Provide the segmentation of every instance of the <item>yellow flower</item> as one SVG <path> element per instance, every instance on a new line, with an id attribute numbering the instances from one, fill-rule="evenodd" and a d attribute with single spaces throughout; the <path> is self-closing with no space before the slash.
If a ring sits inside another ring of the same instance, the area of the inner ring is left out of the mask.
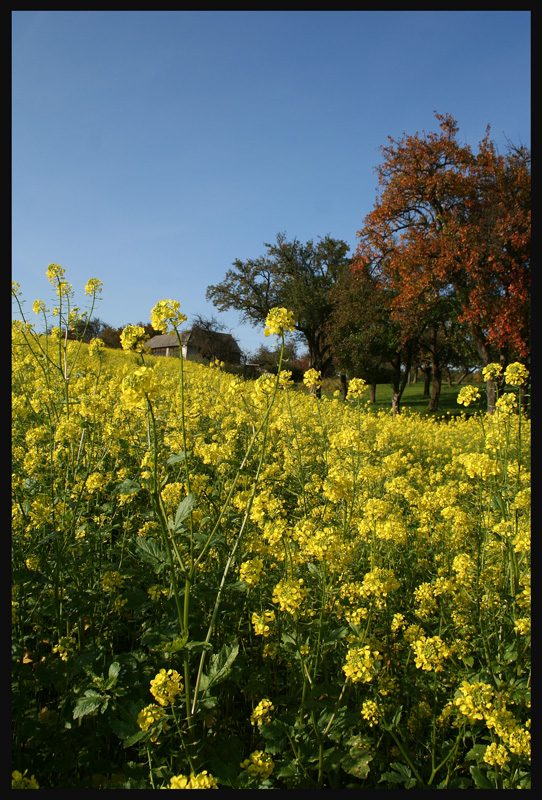
<path id="1" fill-rule="evenodd" d="M 152 743 L 156 742 L 160 733 L 168 730 L 169 727 L 165 718 L 165 709 L 155 704 L 150 704 L 141 710 L 138 715 L 137 720 L 139 726 L 141 730 L 146 731 L 154 725 L 159 722 L 161 723 L 160 727 L 156 733 L 151 738 Z"/>
<path id="2" fill-rule="evenodd" d="M 121 333 L 120 338 L 122 349 L 126 351 L 133 350 L 136 352 L 143 352 L 145 342 L 149 337 L 142 326 L 127 325 Z"/>
<path id="3" fill-rule="evenodd" d="M 26 777 L 27 773 L 26 769 L 23 774 L 18 771 L 12 771 L 12 780 L 11 789 L 38 789 L 40 788 L 34 776 L 33 775 L 29 778 Z"/>
<path id="4" fill-rule="evenodd" d="M 32 307 L 34 313 L 37 315 L 46 310 L 44 302 L 40 300 L 35 300 Z"/>
<path id="5" fill-rule="evenodd" d="M 462 404 L 466 407 L 472 403 L 480 399 L 481 395 L 480 391 L 477 387 L 471 386 L 464 386 L 460 391 L 457 397 L 457 403 Z"/>
<path id="6" fill-rule="evenodd" d="M 151 323 L 153 328 L 160 331 L 165 334 L 177 329 L 181 324 L 187 320 L 186 316 L 180 312 L 180 302 L 171 300 L 160 300 L 151 311 Z"/>
<path id="7" fill-rule="evenodd" d="M 272 610 L 266 610 L 261 616 L 256 613 L 258 612 L 253 612 L 252 617 L 252 623 L 254 627 L 255 635 L 260 636 L 267 637 L 271 634 L 271 629 L 270 625 L 275 621 L 275 612 Z"/>
<path id="8" fill-rule="evenodd" d="M 504 745 L 493 742 L 486 749 L 483 759 L 485 762 L 493 766 L 502 766 L 509 760 L 508 753 Z"/>
<path id="9" fill-rule="evenodd" d="M 261 573 L 264 567 L 262 559 L 257 557 L 241 564 L 240 571 L 240 580 L 245 582 L 251 586 L 257 586 L 260 581 Z"/>
<path id="10" fill-rule="evenodd" d="M 69 653 L 74 651 L 76 644 L 76 639 L 71 636 L 62 636 L 59 640 L 58 644 L 53 646 L 52 651 L 54 653 L 58 653 L 62 661 L 67 661 L 68 659 Z"/>
<path id="11" fill-rule="evenodd" d="M 502 366 L 498 363 L 491 363 L 482 369 L 482 375 L 485 381 L 498 379 L 502 374 Z"/>
<path id="12" fill-rule="evenodd" d="M 88 351 L 90 356 L 98 356 L 105 348 L 103 340 L 99 338 L 94 338 L 90 340 Z"/>
<path id="13" fill-rule="evenodd" d="M 303 378 L 303 382 L 308 389 L 316 388 L 320 388 L 322 383 L 321 372 L 311 368 L 305 372 Z"/>
<path id="14" fill-rule="evenodd" d="M 513 413 L 517 406 L 517 398 L 515 394 L 509 393 L 505 393 L 500 396 L 497 400 L 495 404 L 498 410 L 505 414 L 509 414 Z"/>
<path id="15" fill-rule="evenodd" d="M 378 724 L 380 716 L 377 704 L 373 700 L 368 700 L 363 703 L 362 707 L 361 712 L 362 717 L 367 721 L 370 727 L 372 727 L 377 724 Z"/>
<path id="16" fill-rule="evenodd" d="M 127 375 L 122 382 L 122 391 L 121 396 L 122 404 L 128 409 L 140 407 L 144 406 L 149 398 L 150 400 L 156 393 L 158 388 L 156 383 L 153 369 L 148 367 L 141 367 L 134 372 Z"/>
<path id="17" fill-rule="evenodd" d="M 285 333 L 294 331 L 295 327 L 295 321 L 293 313 L 285 308 L 275 307 L 269 311 L 266 320 L 266 326 L 264 330 L 264 335 L 267 337 L 273 334 L 279 336 Z"/>
<path id="18" fill-rule="evenodd" d="M 191 773 L 189 778 L 183 775 L 171 777 L 169 786 L 163 788 L 172 789 L 218 789 L 217 780 L 205 770 L 197 774 Z"/>
<path id="19" fill-rule="evenodd" d="M 517 386 L 522 385 L 527 382 L 529 374 L 528 369 L 522 364 L 518 362 L 515 362 L 507 366 L 504 376 L 506 384 Z"/>
<path id="20" fill-rule="evenodd" d="M 362 681 L 363 683 L 370 682 L 376 673 L 378 666 L 378 662 L 382 660 L 380 653 L 376 650 L 372 651 L 369 646 L 364 646 L 360 648 L 350 648 L 347 653 L 346 659 L 346 663 L 342 668 L 346 676 L 354 682 Z"/>
<path id="21" fill-rule="evenodd" d="M 347 400 L 354 399 L 360 399 L 367 388 L 367 384 L 364 379 L 358 378 L 351 378 L 348 385 L 348 390 L 346 398 Z"/>
<path id="22" fill-rule="evenodd" d="M 271 713 L 274 709 L 273 703 L 268 699 L 262 699 L 253 711 L 251 715 L 251 724 L 254 726 L 259 726 L 269 721 Z"/>
<path id="23" fill-rule="evenodd" d="M 183 686 L 181 677 L 177 671 L 172 669 L 166 671 L 163 667 L 150 683 L 150 691 L 160 705 L 165 706 L 173 703 L 176 697 L 183 692 Z"/>
<path id="24" fill-rule="evenodd" d="M 47 277 L 50 283 L 55 284 L 58 280 L 63 278 L 65 274 L 65 270 L 59 265 L 51 263 L 48 268 L 46 272 Z"/>
<path id="25" fill-rule="evenodd" d="M 427 671 L 435 670 L 435 672 L 443 671 L 442 662 L 445 658 L 450 657 L 451 652 L 448 646 L 442 640 L 438 635 L 431 637 L 422 637 L 411 644 L 411 646 L 415 653 L 415 664 L 417 668 Z"/>
<path id="26" fill-rule="evenodd" d="M 484 719 L 487 714 L 492 710 L 493 706 L 492 700 L 494 695 L 492 687 L 488 684 L 481 682 L 470 683 L 466 680 L 463 680 L 453 702 L 461 714 L 471 722 Z"/>
<path id="27" fill-rule="evenodd" d="M 272 602 L 280 605 L 280 610 L 288 613 L 294 615 L 301 605 L 306 595 L 306 591 L 303 586 L 303 579 L 293 580 L 295 579 L 283 579 L 275 586 L 272 598 Z"/>
<path id="28" fill-rule="evenodd" d="M 263 780 L 269 777 L 274 768 L 274 763 L 272 757 L 261 750 L 252 752 L 249 758 L 240 763 L 241 768 L 245 769 L 253 776 Z"/>
<path id="29" fill-rule="evenodd" d="M 114 592 L 122 587 L 123 582 L 123 578 L 121 574 L 117 571 L 112 570 L 108 570 L 103 574 L 101 582 L 102 590 L 105 592 Z"/>
<path id="30" fill-rule="evenodd" d="M 85 295 L 89 296 L 93 296 L 101 293 L 102 288 L 103 284 L 100 280 L 95 278 L 91 278 L 87 283 L 84 290 L 85 291 Z"/>

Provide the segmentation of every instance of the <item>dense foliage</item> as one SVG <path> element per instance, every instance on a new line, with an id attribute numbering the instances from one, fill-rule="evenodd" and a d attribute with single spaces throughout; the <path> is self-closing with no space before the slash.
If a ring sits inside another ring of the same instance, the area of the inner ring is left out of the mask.
<path id="1" fill-rule="evenodd" d="M 526 378 L 524 366 L 510 365 L 495 415 L 462 416 L 445 423 L 413 414 L 367 413 L 362 378 L 351 380 L 348 403 L 293 391 L 286 371 L 247 382 L 216 367 L 144 355 L 144 330 L 133 325 L 122 334 L 126 352 L 107 350 L 95 339 L 87 346 L 62 336 L 63 321 L 79 313 L 61 267 L 52 264 L 48 272 L 59 298 L 55 326 L 39 337 L 25 318 L 13 323 L 13 503 L 12 640 L 13 788 L 527 788 L 530 784 L 530 422 L 518 410 L 516 393 Z M 185 319 L 177 303 L 161 300 L 150 319 L 156 330 L 178 330 Z M 281 343 L 296 320 L 286 309 L 275 309 L 267 316 L 267 333 Z M 466 386 L 458 399 L 472 403 L 480 390 Z M 86 288 L 92 304 L 101 285 L 90 280 Z M 321 377 L 311 369 L 305 383 L 316 387 Z M 33 310 L 48 317 L 45 307 L 37 301 Z M 13 293 L 22 312 L 18 286 Z"/>

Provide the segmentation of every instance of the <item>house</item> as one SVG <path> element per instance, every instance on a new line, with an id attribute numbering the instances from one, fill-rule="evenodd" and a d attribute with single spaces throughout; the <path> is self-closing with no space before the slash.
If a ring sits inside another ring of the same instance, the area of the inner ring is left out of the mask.
<path id="1" fill-rule="evenodd" d="M 232 364 L 241 364 L 241 351 L 236 341 L 232 335 L 198 328 L 193 328 L 192 330 L 184 331 L 179 334 L 181 342 L 183 358 L 189 360 L 200 359 L 208 361 L 217 359 Z M 152 355 L 159 356 L 179 356 L 179 342 L 176 334 L 162 334 L 151 338 L 146 343 L 146 347 L 150 349 Z"/>

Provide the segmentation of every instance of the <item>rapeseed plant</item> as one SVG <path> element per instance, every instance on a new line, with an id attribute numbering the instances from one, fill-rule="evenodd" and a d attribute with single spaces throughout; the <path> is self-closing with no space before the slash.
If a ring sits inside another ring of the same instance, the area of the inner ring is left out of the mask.
<path id="1" fill-rule="evenodd" d="M 45 304 L 37 300 L 33 310 L 48 321 L 43 335 L 23 319 L 13 324 L 13 538 L 14 766 L 22 782 L 29 762 L 40 786 L 91 787 L 93 773 L 105 774 L 103 759 L 112 759 L 109 775 L 123 772 L 124 788 L 189 788 L 244 787 L 249 781 L 274 788 L 384 788 L 398 785 L 390 776 L 390 762 L 399 760 L 416 787 L 471 788 L 484 781 L 496 788 L 528 787 L 530 757 L 530 423 L 517 399 L 529 378 L 523 365 L 492 366 L 486 374 L 509 388 L 500 392 L 495 415 L 458 416 L 445 424 L 416 414 L 370 413 L 362 403 L 363 385 L 351 381 L 351 403 L 323 399 L 294 390 L 286 373 L 252 383 L 218 368 L 136 352 L 143 341 L 127 330 L 125 352 L 68 340 L 67 325 L 84 319 L 61 267 L 51 264 L 50 277 L 59 299 L 53 326 Z M 160 300 L 150 316 L 155 328 L 175 332 L 186 319 L 177 302 Z M 268 320 L 268 333 L 281 339 L 295 324 L 287 309 L 277 309 Z M 55 751 L 42 708 L 57 709 Z M 91 304 L 102 286 L 93 279 L 87 285 Z M 96 764 L 88 764 L 87 737 L 92 738 Z M 17 308 L 23 309 L 19 286 L 13 287 Z M 476 390 L 458 395 L 473 404 Z M 58 760 L 58 748 L 74 757 Z"/>

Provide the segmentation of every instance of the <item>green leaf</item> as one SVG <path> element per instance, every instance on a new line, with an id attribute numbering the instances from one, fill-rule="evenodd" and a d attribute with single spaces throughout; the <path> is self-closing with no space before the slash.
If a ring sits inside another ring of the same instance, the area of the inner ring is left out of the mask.
<path id="1" fill-rule="evenodd" d="M 185 460 L 186 456 L 185 452 L 182 452 L 178 454 L 174 454 L 169 457 L 166 462 L 167 465 L 172 465 L 176 464 Z"/>
<path id="2" fill-rule="evenodd" d="M 117 718 L 113 718 L 109 720 L 109 726 L 111 729 L 120 739 L 125 740 L 133 735 L 134 726 L 123 720 Z"/>
<path id="3" fill-rule="evenodd" d="M 103 696 L 99 693 L 95 693 L 90 690 L 88 690 L 85 695 L 77 700 L 73 713 L 73 718 L 77 719 L 87 715 L 95 713 L 102 704 L 103 700 Z"/>
<path id="4" fill-rule="evenodd" d="M 119 662 L 112 662 L 109 668 L 108 675 L 108 679 L 104 687 L 107 689 L 113 688 L 116 684 L 119 673 L 121 668 Z"/>
<path id="5" fill-rule="evenodd" d="M 207 675 L 208 681 L 207 690 L 212 686 L 224 680 L 229 675 L 234 661 L 238 654 L 239 648 L 238 640 L 236 638 L 231 645 L 225 644 L 218 653 L 211 656 L 209 670 Z"/>
<path id="6" fill-rule="evenodd" d="M 349 630 L 347 626 L 342 626 L 332 631 L 322 643 L 324 646 L 329 644 L 333 644 L 343 638 L 347 635 Z"/>
<path id="7" fill-rule="evenodd" d="M 465 756 L 465 760 L 470 760 L 481 761 L 484 755 L 488 745 L 482 744 L 476 744 L 469 750 Z"/>
<path id="8" fill-rule="evenodd" d="M 125 739 L 124 743 L 124 747 L 129 747 L 147 737 L 148 733 L 149 732 L 140 730 L 140 731 Z"/>
<path id="9" fill-rule="evenodd" d="M 477 788 L 484 789 L 495 789 L 495 787 L 488 779 L 485 774 L 482 770 L 475 766 L 470 766 L 470 772 L 473 779 Z"/>
<path id="10" fill-rule="evenodd" d="M 383 773 L 379 781 L 379 782 L 386 781 L 399 784 L 404 784 L 407 789 L 412 787 L 416 784 L 416 780 L 412 776 L 410 768 L 405 765 L 398 762 L 392 762 L 390 765 L 395 772 L 387 772 Z"/>
<path id="11" fill-rule="evenodd" d="M 137 537 L 131 540 L 132 551 L 135 550 L 136 555 L 138 553 L 153 564 L 155 571 L 158 572 L 168 563 L 166 554 L 164 553 L 159 544 L 155 539 L 142 537 Z"/>
<path id="12" fill-rule="evenodd" d="M 344 771 L 360 779 L 366 778 L 370 770 L 369 763 L 373 757 L 367 749 L 362 737 L 358 735 L 350 738 L 346 743 L 349 749 L 348 753 L 343 760 L 341 765 Z"/>
<path id="13" fill-rule="evenodd" d="M 184 648 L 188 640 L 188 632 L 187 632 L 181 636 L 177 637 L 172 640 L 165 643 L 159 648 L 161 651 L 171 653 L 176 652 Z"/>
<path id="14" fill-rule="evenodd" d="M 117 493 L 122 495 L 131 494 L 137 493 L 142 487 L 136 482 L 130 479 L 124 479 L 116 488 Z"/>
<path id="15" fill-rule="evenodd" d="M 203 641 L 193 641 L 185 643 L 186 648 L 191 651 L 196 652 L 200 652 L 204 650 L 212 650 L 212 646 L 209 642 Z"/>
<path id="16" fill-rule="evenodd" d="M 196 503 L 196 497 L 194 493 L 190 493 L 182 500 L 177 509 L 174 524 L 174 529 L 176 532 L 183 522 L 190 514 Z"/>

